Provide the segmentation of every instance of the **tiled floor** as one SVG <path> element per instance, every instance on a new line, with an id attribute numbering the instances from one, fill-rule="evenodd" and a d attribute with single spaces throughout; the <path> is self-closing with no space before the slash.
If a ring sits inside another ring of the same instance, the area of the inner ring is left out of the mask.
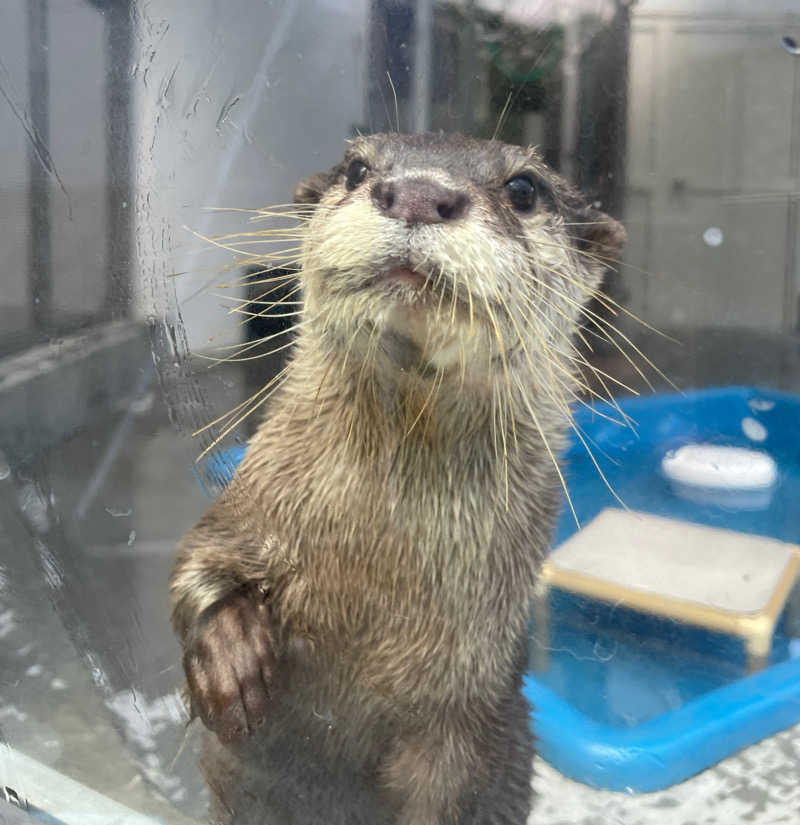
<path id="1" fill-rule="evenodd" d="M 196 771 L 191 732 L 187 738 L 179 695 L 178 649 L 169 628 L 166 583 L 177 538 L 194 523 L 208 502 L 192 474 L 198 444 L 172 424 L 164 398 L 168 397 L 154 380 L 138 396 L 120 400 L 117 410 L 108 410 L 103 424 L 83 432 L 24 466 L 0 467 L 0 735 L 12 746 L 115 799 L 170 824 L 202 819 L 204 792 Z M 689 825 L 719 825 L 791 823 L 800 822 L 800 728 L 774 737 L 679 786 L 657 794 L 632 795 L 597 792 L 563 778 L 547 765 L 537 762 L 537 806 L 530 822 L 540 825 Z M 200 384 L 209 416 L 236 404 L 246 383 L 237 371 L 203 373 Z M 720 374 L 712 355 L 702 361 L 669 357 L 663 367 L 679 380 L 688 375 L 688 384 L 707 384 L 707 370 L 718 370 L 720 383 L 751 381 L 740 357 L 739 367 Z M 798 390 L 797 351 L 787 344 L 766 359 L 772 371 L 763 384 Z M 764 376 L 764 349 L 751 367 Z M 14 789 L 35 799 L 36 788 Z"/>

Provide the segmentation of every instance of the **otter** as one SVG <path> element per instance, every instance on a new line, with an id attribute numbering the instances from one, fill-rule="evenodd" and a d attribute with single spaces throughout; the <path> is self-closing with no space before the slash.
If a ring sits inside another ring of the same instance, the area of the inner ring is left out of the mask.
<path id="1" fill-rule="evenodd" d="M 584 305 L 595 295 L 607 266 L 619 256 L 625 233 L 620 224 L 590 206 L 531 149 L 447 134 L 379 134 L 352 140 L 341 163 L 298 184 L 294 199 L 305 211 L 299 277 L 303 291 L 302 321 L 284 378 L 229 487 L 182 541 L 170 585 L 175 630 L 181 643 L 191 711 L 205 725 L 204 768 L 212 794 L 212 822 L 241 825 L 523 825 L 531 809 L 534 747 L 521 683 L 526 664 L 529 605 L 558 511 L 563 480 L 556 458 L 564 445 L 578 359 L 573 341 Z"/>

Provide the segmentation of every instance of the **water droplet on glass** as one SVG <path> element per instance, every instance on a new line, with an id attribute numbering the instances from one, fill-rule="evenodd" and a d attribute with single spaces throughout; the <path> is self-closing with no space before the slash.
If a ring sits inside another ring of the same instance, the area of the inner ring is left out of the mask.
<path id="1" fill-rule="evenodd" d="M 5 480 L 10 476 L 11 472 L 10 466 L 4 454 L 0 451 L 0 480 Z"/>
<path id="2" fill-rule="evenodd" d="M 108 514 L 115 518 L 120 517 L 126 517 L 130 516 L 133 512 L 131 508 L 123 509 L 112 507 L 106 507 L 105 510 Z"/>
<path id="3" fill-rule="evenodd" d="M 723 231 L 718 227 L 708 227 L 703 234 L 703 239 L 706 244 L 711 247 L 718 247 L 723 243 L 724 237 Z"/>

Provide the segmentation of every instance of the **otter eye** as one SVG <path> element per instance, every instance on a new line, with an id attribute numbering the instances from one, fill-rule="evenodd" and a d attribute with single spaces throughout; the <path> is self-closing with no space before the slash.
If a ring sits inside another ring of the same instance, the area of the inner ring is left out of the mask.
<path id="1" fill-rule="evenodd" d="M 505 185 L 505 189 L 511 204 L 516 211 L 525 212 L 531 211 L 535 207 L 537 199 L 537 190 L 532 180 L 528 176 L 520 175 L 508 181 Z"/>
<path id="2" fill-rule="evenodd" d="M 352 191 L 365 179 L 368 169 L 367 165 L 360 160 L 351 160 L 347 168 L 345 184 L 347 191 Z"/>

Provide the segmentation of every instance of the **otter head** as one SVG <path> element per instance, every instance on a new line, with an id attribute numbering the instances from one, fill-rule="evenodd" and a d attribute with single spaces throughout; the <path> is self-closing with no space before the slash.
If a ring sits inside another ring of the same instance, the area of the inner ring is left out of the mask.
<path id="1" fill-rule="evenodd" d="M 585 304 L 594 296 L 607 266 L 618 257 L 625 234 L 618 222 L 587 206 L 578 194 L 542 162 L 537 150 L 444 134 L 401 135 L 380 134 L 354 139 L 341 163 L 298 184 L 294 199 L 312 208 L 302 252 L 302 271 L 307 327 L 353 357 L 382 359 L 407 374 L 485 384 L 500 372 L 525 371 L 563 381 L 554 371 L 569 363 L 573 336 Z"/>

